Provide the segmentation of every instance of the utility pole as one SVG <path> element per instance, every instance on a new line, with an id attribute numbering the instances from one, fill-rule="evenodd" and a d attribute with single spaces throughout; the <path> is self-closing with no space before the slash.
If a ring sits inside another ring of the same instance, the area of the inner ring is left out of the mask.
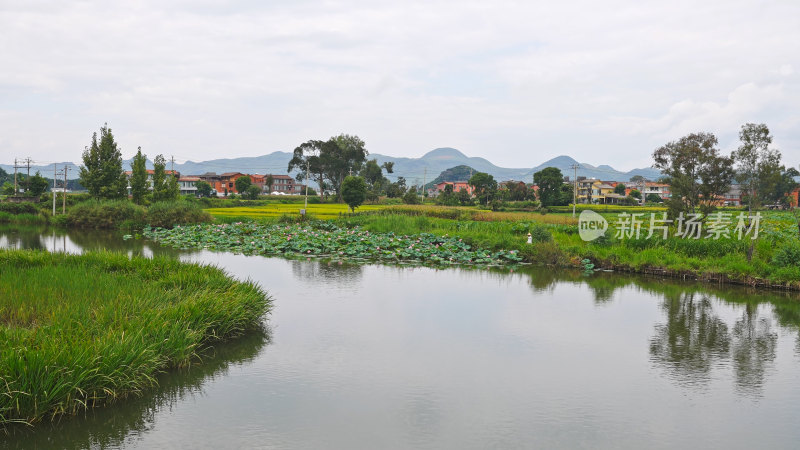
<path id="1" fill-rule="evenodd" d="M 32 160 L 28 157 L 25 161 L 27 169 L 27 175 L 28 185 L 28 189 L 30 186 L 30 168 Z"/>
<path id="2" fill-rule="evenodd" d="M 56 191 L 57 169 L 57 165 L 58 164 L 54 163 L 54 168 L 53 187 L 51 193 L 53 202 L 52 207 L 52 215 L 55 216 L 56 214 Z"/>
<path id="3" fill-rule="evenodd" d="M 172 176 L 175 176 L 174 167 L 174 156 L 171 156 L 171 168 Z"/>
<path id="4" fill-rule="evenodd" d="M 427 171 L 427 167 L 425 167 L 424 170 L 423 182 L 422 189 L 422 204 L 424 204 L 425 198 L 424 193 L 425 195 L 426 185 Z"/>
<path id="5" fill-rule="evenodd" d="M 573 164 L 569 167 L 572 168 L 574 172 L 574 176 L 573 203 L 573 208 L 572 217 L 574 218 L 576 214 L 577 191 L 577 172 L 578 166 L 577 164 Z"/>
<path id="6" fill-rule="evenodd" d="M 16 196 L 18 192 L 17 187 L 17 170 L 18 166 L 17 164 L 17 160 L 15 157 L 14 164 L 14 195 Z"/>
<path id="7" fill-rule="evenodd" d="M 70 167 L 67 165 L 65 165 L 63 170 L 64 176 L 63 190 L 62 207 L 62 214 L 65 214 L 66 205 L 67 187 L 67 174 L 69 170 Z"/>
<path id="8" fill-rule="evenodd" d="M 310 166 L 309 161 L 307 158 L 306 163 L 307 167 L 305 181 L 306 181 L 305 192 L 304 208 L 303 213 L 305 216 L 307 209 L 308 190 L 309 178 L 309 168 Z"/>

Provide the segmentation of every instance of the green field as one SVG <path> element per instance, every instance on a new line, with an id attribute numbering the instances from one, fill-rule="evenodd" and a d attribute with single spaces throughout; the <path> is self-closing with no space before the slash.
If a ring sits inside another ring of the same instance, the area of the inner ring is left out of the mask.
<path id="1" fill-rule="evenodd" d="M 285 204 L 277 203 L 267 205 L 248 207 L 210 208 L 204 210 L 216 217 L 239 217 L 253 219 L 263 219 L 276 218 L 285 215 L 299 215 L 303 207 L 302 203 Z M 308 215 L 312 215 L 317 218 L 322 219 L 331 219 L 339 217 L 342 214 L 349 214 L 349 207 L 345 204 L 328 203 L 326 204 L 309 204 L 306 209 Z M 360 212 L 379 210 L 387 207 L 380 205 L 363 205 L 356 210 Z"/>

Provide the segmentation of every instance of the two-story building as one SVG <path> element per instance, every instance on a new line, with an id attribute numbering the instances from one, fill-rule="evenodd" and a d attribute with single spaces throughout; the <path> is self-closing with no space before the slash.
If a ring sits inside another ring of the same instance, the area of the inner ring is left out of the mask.
<path id="1" fill-rule="evenodd" d="M 273 182 L 270 193 L 275 192 L 282 194 L 295 195 L 303 194 L 304 185 L 296 182 L 295 179 L 288 175 L 272 175 Z M 269 189 L 269 185 L 264 187 Z"/>
<path id="2" fill-rule="evenodd" d="M 178 183 L 181 195 L 197 195 L 197 190 L 196 183 L 201 179 L 196 176 L 186 176 L 178 178 Z"/>
<path id="3" fill-rule="evenodd" d="M 429 197 L 434 197 L 442 193 L 447 185 L 452 185 L 454 194 L 460 192 L 458 191 L 464 190 L 471 196 L 473 195 L 474 187 L 470 185 L 467 181 L 446 181 L 435 184 L 433 189 L 430 189 L 428 192 Z"/>

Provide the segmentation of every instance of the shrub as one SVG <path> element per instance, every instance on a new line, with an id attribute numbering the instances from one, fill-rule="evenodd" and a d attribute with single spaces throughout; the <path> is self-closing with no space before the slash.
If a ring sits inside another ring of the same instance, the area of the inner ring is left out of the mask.
<path id="1" fill-rule="evenodd" d="M 421 202 L 420 201 L 419 197 L 415 191 L 409 190 L 403 197 L 403 202 L 406 204 L 418 204 Z"/>
<path id="2" fill-rule="evenodd" d="M 25 214 L 38 214 L 38 210 L 35 203 L 28 202 L 20 203 L 2 202 L 4 203 L 0 203 L 0 212 L 2 212 L 14 215 Z"/>
<path id="3" fill-rule="evenodd" d="M 781 247 L 776 250 L 772 260 L 772 264 L 779 267 L 793 267 L 800 266 L 800 243 L 794 242 Z"/>
<path id="4" fill-rule="evenodd" d="M 525 245 L 520 250 L 520 256 L 527 262 L 545 265 L 558 266 L 563 266 L 567 264 L 567 258 L 559 247 L 553 242 L 538 242 L 531 245 Z"/>
<path id="5" fill-rule="evenodd" d="M 70 227 L 83 228 L 107 229 L 120 227 L 123 222 L 139 225 L 144 225 L 145 211 L 143 207 L 134 204 L 126 200 L 106 200 L 104 201 L 92 200 L 74 206 L 68 210 L 66 222 Z"/>
<path id="6" fill-rule="evenodd" d="M 157 202 L 150 206 L 147 212 L 146 219 L 147 223 L 153 227 L 171 228 L 175 225 L 209 222 L 213 220 L 211 215 L 201 209 L 197 204 L 188 202 Z"/>
<path id="7" fill-rule="evenodd" d="M 545 225 L 533 223 L 531 226 L 529 231 L 531 235 L 533 242 L 549 242 L 553 240 L 552 235 Z"/>

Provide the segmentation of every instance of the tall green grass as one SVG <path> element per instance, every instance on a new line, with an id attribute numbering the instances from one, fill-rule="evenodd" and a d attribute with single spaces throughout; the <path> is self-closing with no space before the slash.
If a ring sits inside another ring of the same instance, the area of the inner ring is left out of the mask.
<path id="1" fill-rule="evenodd" d="M 685 239 L 672 236 L 664 240 L 657 235 L 650 239 L 628 239 L 614 239 L 612 229 L 608 232 L 611 237 L 591 242 L 581 241 L 575 225 L 529 221 L 490 221 L 441 218 L 435 210 L 430 216 L 424 209 L 413 212 L 392 209 L 353 215 L 337 220 L 343 226 L 359 226 L 372 232 L 393 232 L 399 234 L 413 234 L 425 232 L 441 235 L 447 234 L 462 238 L 471 245 L 494 250 L 498 249 L 517 250 L 526 262 L 563 266 L 573 266 L 586 257 L 601 266 L 637 271 L 649 271 L 656 268 L 677 273 L 690 273 L 702 278 L 717 278 L 721 277 L 745 283 L 753 283 L 760 279 L 787 287 L 800 288 L 800 249 L 796 229 L 788 214 L 775 214 L 767 217 L 761 238 L 754 242 L 748 237 L 741 240 L 734 237 L 719 239 Z M 530 245 L 526 244 L 527 232 L 531 232 L 534 242 Z M 752 243 L 753 249 L 750 260 L 748 254 Z"/>
<path id="2" fill-rule="evenodd" d="M 104 405 L 132 394 L 137 394 L 155 384 L 155 375 L 168 368 L 190 365 L 202 348 L 222 339 L 237 336 L 257 326 L 270 308 L 270 299 L 256 284 L 233 280 L 217 268 L 181 263 L 175 260 L 134 258 L 112 253 L 89 253 L 81 256 L 37 251 L 0 250 L 0 343 L 0 425 L 11 422 L 31 423 L 62 414 L 73 414 L 90 407 Z"/>

